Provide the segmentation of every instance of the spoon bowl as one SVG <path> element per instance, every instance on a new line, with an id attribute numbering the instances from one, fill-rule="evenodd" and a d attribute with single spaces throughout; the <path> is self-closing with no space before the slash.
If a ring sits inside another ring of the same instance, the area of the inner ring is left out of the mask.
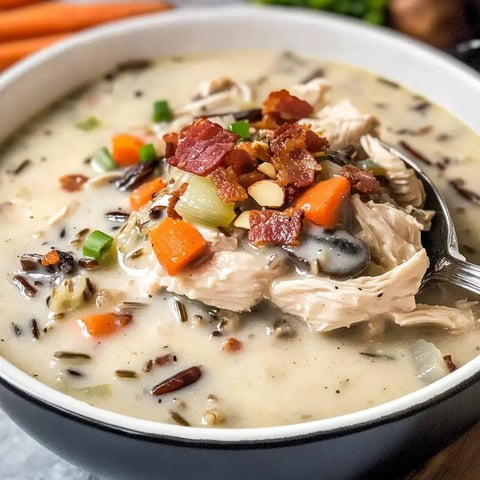
<path id="1" fill-rule="evenodd" d="M 430 230 L 422 232 L 422 242 L 430 260 L 430 264 L 422 282 L 422 287 L 432 281 L 441 281 L 453 284 L 476 294 L 480 296 L 480 266 L 468 262 L 459 251 L 457 238 L 454 225 L 445 201 L 440 193 L 431 180 L 421 169 L 415 161 L 410 158 L 408 154 L 382 141 L 383 147 L 400 158 L 409 168 L 413 169 L 423 185 L 426 193 L 425 209 L 434 211 L 435 213 Z"/>

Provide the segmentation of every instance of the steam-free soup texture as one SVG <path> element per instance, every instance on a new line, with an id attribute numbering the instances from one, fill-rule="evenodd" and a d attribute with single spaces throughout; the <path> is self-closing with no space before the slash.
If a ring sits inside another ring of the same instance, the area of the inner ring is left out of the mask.
<path id="1" fill-rule="evenodd" d="M 206 427 L 251 427 L 289 424 L 330 417 L 371 407 L 414 391 L 472 360 L 480 350 L 477 307 L 464 292 L 447 285 L 435 286 L 415 297 L 428 260 L 420 241 L 421 230 L 428 228 L 433 212 L 424 211 L 421 185 L 399 160 L 378 143 L 377 136 L 410 152 L 433 179 L 450 205 L 463 255 L 479 263 L 480 172 L 478 135 L 438 106 L 390 81 L 359 69 L 284 52 L 245 52 L 169 58 L 124 64 L 40 115 L 5 144 L 1 154 L 0 203 L 2 255 L 0 259 L 0 354 L 39 381 L 96 406 L 142 419 Z M 344 189 L 339 207 L 319 216 L 311 190 L 326 181 Z M 225 164 L 226 150 L 254 160 L 249 167 L 236 160 Z M 215 136 L 214 155 L 197 139 Z M 291 176 L 292 157 L 302 174 L 302 180 Z M 211 172 L 203 172 L 207 156 Z"/>

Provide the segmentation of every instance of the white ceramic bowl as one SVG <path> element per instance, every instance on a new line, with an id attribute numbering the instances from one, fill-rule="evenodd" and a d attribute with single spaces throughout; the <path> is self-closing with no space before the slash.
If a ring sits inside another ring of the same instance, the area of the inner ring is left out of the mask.
<path id="1" fill-rule="evenodd" d="M 441 380 L 414 393 L 370 409 L 334 418 L 287 426 L 249 429 L 201 429 L 162 424 L 133 418 L 95 408 L 49 388 L 24 373 L 0 356 L 0 404 L 19 425 L 54 451 L 93 470 L 120 478 L 212 478 L 339 479 L 362 478 L 375 472 L 397 472 L 406 455 L 410 463 L 436 450 L 480 418 L 480 383 L 480 358 L 474 360 Z M 137 58 L 152 58 L 165 54 L 180 54 L 220 50 L 285 49 L 358 66 L 394 80 L 440 104 L 475 129 L 480 130 L 480 82 L 477 74 L 445 55 L 392 32 L 334 16 L 294 10 L 236 7 L 180 11 L 136 19 L 91 30 L 33 56 L 0 76 L 0 141 L 34 114 L 69 91 L 107 71 L 120 62 Z"/>

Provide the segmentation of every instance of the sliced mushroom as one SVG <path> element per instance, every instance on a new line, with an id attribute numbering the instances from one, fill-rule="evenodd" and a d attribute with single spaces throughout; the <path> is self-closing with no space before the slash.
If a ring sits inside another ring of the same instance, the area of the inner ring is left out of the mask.
<path id="1" fill-rule="evenodd" d="M 304 273 L 311 273 L 315 274 L 324 273 L 331 275 L 343 277 L 349 277 L 358 275 L 366 268 L 370 260 L 370 253 L 365 243 L 347 232 L 342 230 L 331 231 L 316 227 L 312 227 L 299 247 L 284 247 L 287 252 L 294 262 L 296 268 Z"/>

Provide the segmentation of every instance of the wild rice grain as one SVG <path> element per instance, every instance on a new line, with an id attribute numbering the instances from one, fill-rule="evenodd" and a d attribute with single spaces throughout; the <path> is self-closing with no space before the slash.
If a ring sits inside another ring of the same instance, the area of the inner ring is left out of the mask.
<path id="1" fill-rule="evenodd" d="M 32 319 L 31 322 L 31 329 L 32 335 L 35 340 L 38 340 L 40 336 L 40 334 L 37 321 L 35 320 L 37 319 Z"/>

